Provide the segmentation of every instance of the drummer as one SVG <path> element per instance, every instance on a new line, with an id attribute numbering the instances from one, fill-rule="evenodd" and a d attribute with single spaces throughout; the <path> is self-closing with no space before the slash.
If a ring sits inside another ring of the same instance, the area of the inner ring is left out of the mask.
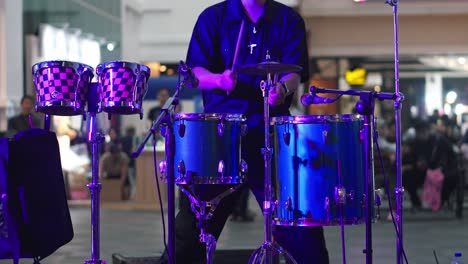
<path id="1" fill-rule="evenodd" d="M 243 142 L 243 157 L 247 162 L 249 167 L 247 183 L 261 206 L 264 199 L 264 160 L 260 149 L 264 147 L 263 100 L 259 82 L 267 76 L 235 72 L 236 65 L 257 64 L 264 61 L 268 54 L 273 60 L 286 64 L 293 64 L 303 67 L 299 73 L 282 73 L 279 80 L 270 92 L 269 103 L 271 107 L 271 116 L 288 116 L 293 94 L 301 83 L 309 80 L 308 55 L 304 20 L 292 8 L 271 0 L 227 0 L 206 8 L 199 17 L 192 34 L 187 56 L 187 64 L 192 68 L 199 81 L 199 88 L 203 92 L 204 113 L 238 113 L 247 116 L 248 132 Z M 294 257 L 297 263 L 329 263 L 322 227 L 291 227 L 275 226 L 273 232 L 275 240 Z M 190 203 L 185 199 L 176 218 L 175 228 L 176 236 L 176 263 L 203 263 L 205 247 L 199 240 L 199 230 L 196 226 L 196 219 L 190 208 Z M 224 198 L 214 213 L 213 219 L 209 223 L 207 230 L 218 238 L 239 196 L 238 192 Z M 240 45 L 236 45 L 240 33 L 241 35 Z M 239 32 L 243 21 L 243 31 Z M 237 50 L 239 55 L 234 57 Z"/>

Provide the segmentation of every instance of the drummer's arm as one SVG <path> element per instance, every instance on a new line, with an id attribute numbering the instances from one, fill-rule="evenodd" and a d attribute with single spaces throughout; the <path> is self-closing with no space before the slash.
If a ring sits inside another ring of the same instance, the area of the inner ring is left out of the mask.
<path id="1" fill-rule="evenodd" d="M 216 89 L 220 88 L 220 89 L 228 91 L 232 90 L 235 86 L 236 82 L 236 75 L 230 70 L 226 70 L 222 73 L 214 73 L 202 67 L 193 67 L 193 71 L 197 78 L 198 78 L 199 82 L 198 88 L 204 90 Z"/>
<path id="2" fill-rule="evenodd" d="M 283 82 L 282 86 L 284 93 L 285 91 L 285 96 L 287 96 L 293 94 L 298 88 L 300 84 L 300 75 L 296 73 L 290 73 L 285 75 L 280 79 L 279 83 Z"/>

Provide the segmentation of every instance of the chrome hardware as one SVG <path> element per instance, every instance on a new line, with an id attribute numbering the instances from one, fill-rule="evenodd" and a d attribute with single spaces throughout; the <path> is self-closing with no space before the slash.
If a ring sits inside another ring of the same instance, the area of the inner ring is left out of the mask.
<path id="1" fill-rule="evenodd" d="M 219 176 L 223 177 L 225 172 L 225 165 L 223 160 L 220 160 L 218 163 L 218 172 Z"/>
<path id="2" fill-rule="evenodd" d="M 184 177 L 186 173 L 186 168 L 185 164 L 183 160 L 181 160 L 180 162 L 179 160 L 178 168 L 178 172 L 180 177 Z"/>
<path id="3" fill-rule="evenodd" d="M 218 125 L 217 132 L 218 130 L 218 136 L 222 137 L 224 133 L 224 124 L 222 119 L 220 119 Z"/>
<path id="4" fill-rule="evenodd" d="M 361 143 L 364 142 L 365 138 L 364 140 L 364 129 L 361 129 L 359 132 L 359 138 Z"/>
<path id="5" fill-rule="evenodd" d="M 283 139 L 285 143 L 285 144 L 289 146 L 290 142 L 291 135 L 289 131 L 287 132 L 283 132 Z"/>
<path id="6" fill-rule="evenodd" d="M 248 128 L 247 124 L 242 124 L 241 127 L 241 135 L 242 137 L 246 136 L 248 132 Z"/>
<path id="7" fill-rule="evenodd" d="M 293 211 L 293 208 L 292 201 L 291 197 L 288 197 L 285 203 L 285 209 L 289 211 Z"/>
<path id="8" fill-rule="evenodd" d="M 167 178 L 166 171 L 167 173 L 167 165 L 166 160 L 162 160 L 159 164 L 159 170 L 161 175 L 160 178 L 162 180 L 166 180 Z"/>
<path id="9" fill-rule="evenodd" d="M 240 169 L 241 173 L 245 175 L 246 173 L 247 175 L 248 170 L 248 166 L 247 162 L 242 159 L 241 158 Z"/>
<path id="10" fill-rule="evenodd" d="M 326 198 L 325 196 L 324 208 L 326 211 L 327 216 L 326 219 L 327 217 L 327 222 L 331 221 L 330 220 L 330 200 L 328 196 Z"/>
<path id="11" fill-rule="evenodd" d="M 323 130 L 322 133 L 323 142 L 326 143 L 328 132 L 327 130 Z"/>
<path id="12" fill-rule="evenodd" d="M 183 120 L 181 120 L 181 121 L 178 125 L 178 133 L 181 138 L 183 138 L 185 134 L 186 129 L 186 125 L 185 125 Z"/>

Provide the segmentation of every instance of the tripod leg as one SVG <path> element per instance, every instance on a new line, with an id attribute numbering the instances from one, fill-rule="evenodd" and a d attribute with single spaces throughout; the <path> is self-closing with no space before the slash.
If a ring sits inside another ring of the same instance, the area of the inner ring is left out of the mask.
<path id="1" fill-rule="evenodd" d="M 214 253 L 216 249 L 216 239 L 213 235 L 209 234 L 205 234 L 206 252 L 207 264 L 212 264 L 213 262 L 214 257 Z"/>

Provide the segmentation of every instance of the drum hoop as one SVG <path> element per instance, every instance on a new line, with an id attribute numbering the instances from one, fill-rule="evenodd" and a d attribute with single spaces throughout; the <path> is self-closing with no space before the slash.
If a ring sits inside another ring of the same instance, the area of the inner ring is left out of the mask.
<path id="1" fill-rule="evenodd" d="M 86 64 L 70 61 L 53 60 L 51 61 L 45 61 L 37 63 L 32 66 L 32 74 L 34 75 L 39 71 L 45 68 L 57 67 L 61 67 L 72 68 L 78 73 L 78 72 L 84 72 L 89 70 L 91 74 L 94 70 L 94 68 Z M 80 71 L 80 69 L 84 70 Z"/>
<path id="2" fill-rule="evenodd" d="M 175 115 L 175 119 L 178 120 L 202 121 L 209 121 L 214 120 L 212 121 L 221 120 L 222 120 L 243 122 L 247 121 L 243 114 L 218 113 L 176 113 Z"/>
<path id="3" fill-rule="evenodd" d="M 242 184 L 245 180 L 246 179 L 242 176 L 234 176 L 212 177 L 208 177 L 198 176 L 192 177 L 183 176 L 175 178 L 176 184 Z"/>
<path id="4" fill-rule="evenodd" d="M 102 63 L 97 66 L 96 71 L 98 75 L 101 75 L 105 69 L 116 68 L 128 68 L 132 70 L 135 74 L 138 70 L 139 71 L 146 73 L 147 77 L 150 75 L 150 68 L 144 64 L 140 64 L 132 62 L 122 61 L 112 61 L 108 62 Z"/>
<path id="5" fill-rule="evenodd" d="M 289 124 L 305 124 L 313 123 L 336 122 L 343 122 L 358 121 L 363 120 L 362 116 L 358 114 L 344 114 L 340 115 L 336 114 L 337 115 L 311 115 L 291 116 L 287 116 L 273 117 L 269 120 L 271 125 Z"/>

